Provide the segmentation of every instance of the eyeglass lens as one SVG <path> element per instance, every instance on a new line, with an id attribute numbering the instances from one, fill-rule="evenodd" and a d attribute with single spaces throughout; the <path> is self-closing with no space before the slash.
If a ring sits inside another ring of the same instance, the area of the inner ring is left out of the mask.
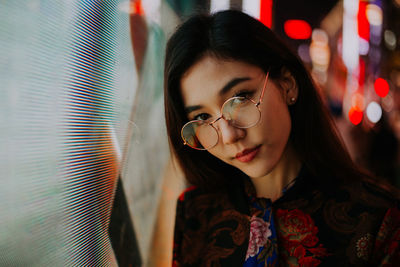
<path id="1" fill-rule="evenodd" d="M 260 112 L 254 102 L 244 97 L 234 97 L 225 102 L 222 108 L 222 117 L 232 125 L 232 126 L 240 128 L 248 128 L 257 124 L 260 118 Z M 182 137 L 187 144 L 193 148 L 203 150 L 211 148 L 217 144 L 218 140 L 218 133 L 215 127 L 210 123 L 206 121 L 192 121 L 185 125 L 182 130 Z"/>

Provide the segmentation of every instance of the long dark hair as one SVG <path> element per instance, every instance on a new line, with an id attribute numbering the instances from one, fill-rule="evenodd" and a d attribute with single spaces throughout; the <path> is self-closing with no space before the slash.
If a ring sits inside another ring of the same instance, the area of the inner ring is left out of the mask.
<path id="1" fill-rule="evenodd" d="M 317 182 L 326 183 L 337 183 L 339 180 L 343 182 L 358 179 L 362 176 L 353 163 L 338 134 L 328 110 L 324 105 L 311 77 L 299 58 L 281 41 L 277 38 L 273 32 L 257 20 L 239 11 L 228 10 L 209 15 L 200 14 L 190 18 L 179 27 L 171 37 L 167 44 L 165 64 L 164 83 L 165 111 L 167 130 L 171 147 L 189 183 L 200 187 L 215 188 L 224 184 L 239 175 L 243 175 L 239 170 L 224 163 L 216 158 L 206 151 L 197 151 L 183 145 L 180 135 L 181 128 L 187 120 L 180 92 L 180 81 L 185 72 L 205 55 L 209 55 L 217 58 L 241 61 L 258 66 L 266 72 L 269 70 L 270 79 L 279 79 L 285 69 L 291 72 L 297 83 L 299 90 L 297 102 L 289 107 L 292 123 L 292 129 L 290 139 L 294 148 L 304 165 L 314 177 L 319 177 Z"/>

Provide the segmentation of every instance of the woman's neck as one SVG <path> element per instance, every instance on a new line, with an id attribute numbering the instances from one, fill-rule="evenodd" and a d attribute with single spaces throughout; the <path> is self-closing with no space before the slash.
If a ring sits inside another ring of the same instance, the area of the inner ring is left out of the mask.
<path id="1" fill-rule="evenodd" d="M 278 199 L 282 194 L 283 189 L 293 181 L 297 177 L 300 170 L 302 164 L 298 158 L 291 145 L 288 143 L 282 156 L 278 163 L 270 173 L 263 177 L 254 178 L 250 178 L 254 186 L 256 191 L 257 197 L 261 197 L 271 199 L 272 202 Z"/>

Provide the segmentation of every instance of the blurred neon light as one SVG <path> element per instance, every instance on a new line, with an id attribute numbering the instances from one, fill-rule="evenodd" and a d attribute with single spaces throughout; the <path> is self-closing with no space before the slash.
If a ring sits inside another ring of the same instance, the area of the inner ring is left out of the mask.
<path id="1" fill-rule="evenodd" d="M 270 28 L 272 27 L 272 14 L 273 0 L 261 0 L 260 15 L 260 21 L 265 25 Z"/>
<path id="2" fill-rule="evenodd" d="M 298 39 L 302 40 L 309 39 L 311 36 L 312 31 L 311 27 L 306 21 L 302 20 L 287 20 L 284 24 L 284 30 L 288 37 L 292 38 L 293 39 Z"/>
<path id="3" fill-rule="evenodd" d="M 367 55 L 369 51 L 370 45 L 369 47 L 369 42 L 363 38 L 359 38 L 359 54 L 362 55 Z"/>
<path id="4" fill-rule="evenodd" d="M 357 125 L 362 121 L 363 115 L 362 111 L 354 107 L 352 107 L 349 111 L 348 115 L 349 117 L 350 122 L 354 124 L 355 125 Z"/>
<path id="5" fill-rule="evenodd" d="M 131 3 L 132 7 L 131 5 L 132 9 L 132 13 L 135 14 L 144 15 L 144 10 L 142 6 L 141 0 L 137 0 Z"/>
<path id="6" fill-rule="evenodd" d="M 357 18 L 358 24 L 358 33 L 360 37 L 361 38 L 367 41 L 369 41 L 370 34 L 369 23 L 367 17 L 366 11 L 367 7 L 367 2 L 361 1 L 359 3 L 359 9 Z"/>
<path id="7" fill-rule="evenodd" d="M 379 97 L 385 97 L 389 92 L 389 85 L 387 81 L 385 79 L 381 78 L 377 78 L 375 81 L 374 85 L 375 91 Z"/>
<path id="8" fill-rule="evenodd" d="M 358 7 L 358 0 L 344 0 L 343 4 L 344 8 L 343 19 L 343 29 L 342 58 L 345 65 L 350 72 L 358 67 L 359 61 L 359 47 L 357 19 Z"/>
<path id="9" fill-rule="evenodd" d="M 300 44 L 297 51 L 300 57 L 304 62 L 309 63 L 311 62 L 310 50 L 310 46 L 307 44 Z"/>
<path id="10" fill-rule="evenodd" d="M 368 104 L 366 111 L 367 118 L 371 121 L 371 122 L 376 123 L 381 119 L 382 115 L 382 109 L 380 105 L 376 102 L 372 101 L 372 102 Z"/>
<path id="11" fill-rule="evenodd" d="M 384 35 L 384 37 L 385 43 L 388 48 L 388 49 L 393 50 L 396 48 L 396 44 L 397 40 L 396 41 L 396 36 L 393 32 L 389 30 L 385 30 Z"/>
<path id="12" fill-rule="evenodd" d="M 210 13 L 214 13 L 219 11 L 222 10 L 229 9 L 230 5 L 230 0 L 211 0 L 210 5 Z"/>
<path id="13" fill-rule="evenodd" d="M 381 26 L 382 24 L 383 17 L 382 10 L 380 7 L 374 4 L 368 4 L 366 7 L 366 16 L 370 24 L 376 26 Z"/>
<path id="14" fill-rule="evenodd" d="M 320 29 L 314 29 L 312 32 L 312 41 L 310 47 L 310 51 L 309 51 L 311 59 L 313 63 L 313 69 L 325 72 L 327 69 L 329 65 L 330 57 L 330 50 L 328 46 L 328 41 L 329 39 L 327 34 L 324 30 Z"/>
<path id="15" fill-rule="evenodd" d="M 242 3 L 242 11 L 254 17 L 255 18 L 260 19 L 260 7 L 261 9 L 260 2 L 262 0 L 243 0 Z"/>

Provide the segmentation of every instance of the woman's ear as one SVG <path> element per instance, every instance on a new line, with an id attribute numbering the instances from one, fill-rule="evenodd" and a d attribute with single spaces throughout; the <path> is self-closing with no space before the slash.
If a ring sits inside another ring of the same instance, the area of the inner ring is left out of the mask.
<path id="1" fill-rule="evenodd" d="M 283 68 L 281 73 L 280 82 L 279 82 L 281 87 L 283 91 L 283 95 L 285 102 L 286 100 L 287 105 L 291 105 L 295 104 L 298 98 L 298 86 L 296 80 L 289 70 L 285 68 Z"/>

